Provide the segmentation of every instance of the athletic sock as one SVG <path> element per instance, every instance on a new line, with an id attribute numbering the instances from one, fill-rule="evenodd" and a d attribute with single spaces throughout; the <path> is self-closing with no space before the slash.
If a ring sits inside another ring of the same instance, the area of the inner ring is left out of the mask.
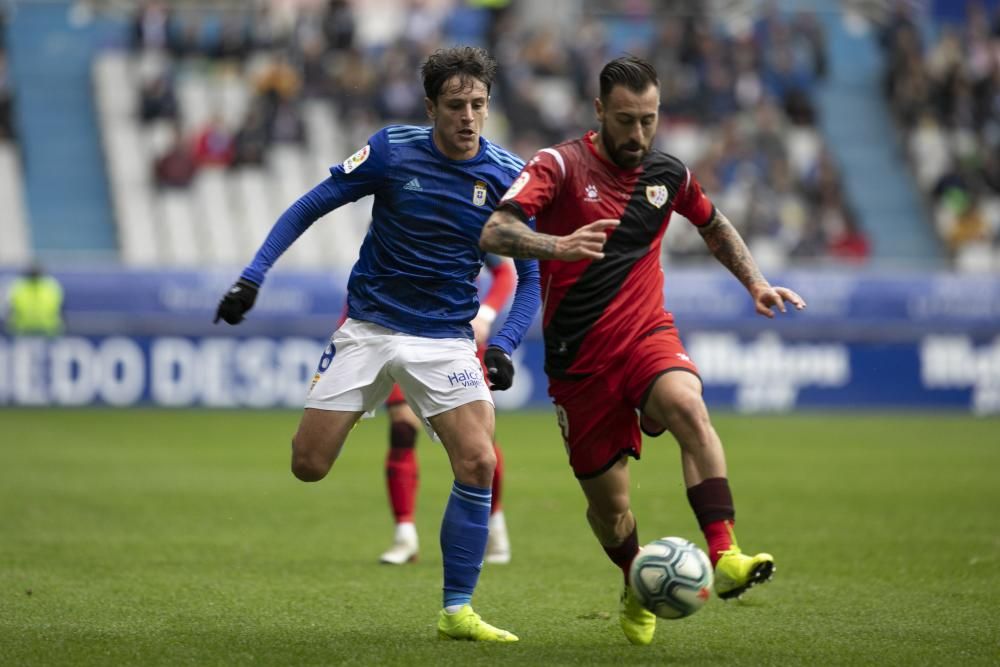
<path id="1" fill-rule="evenodd" d="M 492 482 L 492 498 L 490 512 L 491 515 L 502 509 L 501 501 L 502 499 L 502 485 L 504 473 L 503 466 L 503 458 L 501 449 L 498 443 L 494 441 L 494 450 L 496 457 L 496 466 Z"/>
<path id="2" fill-rule="evenodd" d="M 735 510 L 727 478 L 719 477 L 706 479 L 687 490 L 688 499 L 707 541 L 709 557 L 714 567 L 722 552 L 735 545 L 734 525 Z"/>
<path id="3" fill-rule="evenodd" d="M 416 429 L 409 424 L 403 423 L 393 423 L 390 432 L 390 447 L 387 455 L 385 467 L 388 493 L 392 512 L 397 523 L 414 521 L 415 504 L 419 481 L 419 471 L 415 451 Z"/>
<path id="4" fill-rule="evenodd" d="M 445 608 L 469 604 L 481 570 L 488 536 L 488 522 L 492 490 L 463 484 L 455 480 L 446 508 L 441 526 L 440 541 L 443 559 L 444 575 L 443 600 Z"/>
<path id="5" fill-rule="evenodd" d="M 707 541 L 710 559 L 714 568 L 714 566 L 720 558 L 722 552 L 730 548 L 735 545 L 734 530 L 734 521 L 730 520 L 720 520 L 708 524 L 702 529 Z"/>
<path id="6" fill-rule="evenodd" d="M 602 546 L 611 561 L 621 569 L 623 573 L 625 584 L 628 585 L 629 581 L 629 570 L 632 563 L 639 550 L 637 532 L 637 524 L 631 533 L 620 545 L 613 547 Z"/>

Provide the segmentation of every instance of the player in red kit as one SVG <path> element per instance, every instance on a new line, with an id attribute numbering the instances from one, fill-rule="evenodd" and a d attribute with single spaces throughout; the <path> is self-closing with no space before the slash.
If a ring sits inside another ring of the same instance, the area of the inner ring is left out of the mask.
<path id="1" fill-rule="evenodd" d="M 663 299 L 663 274 L 659 260 L 662 240 L 673 210 L 693 222 L 714 256 L 746 287 L 759 314 L 769 317 L 786 310 L 786 302 L 798 309 L 806 308 L 803 299 L 790 289 L 771 285 L 761 273 L 737 230 L 703 193 L 697 180 L 679 159 L 652 148 L 660 101 L 658 75 L 649 63 L 631 56 L 610 61 L 600 73 L 600 95 L 595 104 L 600 130 L 541 151 L 529 161 L 483 229 L 480 244 L 488 253 L 540 259 L 546 374 L 571 465 L 587 500 L 587 518 L 597 539 L 625 576 L 619 619 L 625 635 L 634 645 L 651 643 L 657 618 L 639 604 L 628 585 L 628 569 L 639 548 L 635 518 L 630 508 L 628 458 L 641 456 L 641 429 L 653 436 L 668 428 L 678 441 L 689 502 L 705 535 L 715 571 L 715 590 L 721 598 L 730 599 L 771 578 L 775 562 L 770 554 L 743 555 L 734 538 L 734 508 L 722 444 L 711 423 L 696 366 L 687 354 Z M 536 232 L 526 223 L 534 216 Z"/>
<path id="2" fill-rule="evenodd" d="M 380 556 L 380 563 L 398 565 L 414 561 L 418 555 L 419 543 L 414 518 L 419 480 L 419 469 L 415 449 L 417 435 L 421 427 L 421 421 L 409 406 L 400 387 L 395 385 L 385 403 L 390 424 L 389 447 L 385 463 L 387 491 L 395 523 L 393 545 Z M 516 272 L 511 261 L 494 255 L 486 255 L 485 264 L 491 275 L 489 288 L 483 297 L 478 314 L 471 322 L 480 360 L 482 361 L 491 326 L 499 313 L 513 294 L 516 283 Z M 511 550 L 502 506 L 503 458 L 499 444 L 494 439 L 494 450 L 497 460 L 492 482 L 492 497 L 488 527 L 489 531 L 484 559 L 485 563 L 504 564 L 510 562 Z"/>

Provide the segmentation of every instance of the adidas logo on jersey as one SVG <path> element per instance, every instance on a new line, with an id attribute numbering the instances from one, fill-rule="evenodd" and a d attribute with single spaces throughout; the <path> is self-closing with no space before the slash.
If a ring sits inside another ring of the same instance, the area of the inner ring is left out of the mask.
<path id="1" fill-rule="evenodd" d="M 415 177 L 403 186 L 403 189 L 407 190 L 416 191 L 422 191 L 422 187 L 420 183 L 418 178 Z"/>

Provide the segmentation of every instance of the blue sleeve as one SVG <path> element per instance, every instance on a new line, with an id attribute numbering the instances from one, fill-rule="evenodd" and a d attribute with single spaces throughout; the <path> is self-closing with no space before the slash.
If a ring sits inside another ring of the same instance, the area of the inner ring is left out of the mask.
<path id="1" fill-rule="evenodd" d="M 384 129 L 370 137 L 369 143 L 344 161 L 330 168 L 331 176 L 291 205 L 279 218 L 271 230 L 249 266 L 242 273 L 240 277 L 261 286 L 268 271 L 282 254 L 320 217 L 343 205 L 375 192 L 384 180 L 388 163 L 388 145 Z"/>
<path id="2" fill-rule="evenodd" d="M 515 259 L 515 264 L 518 276 L 517 286 L 512 304 L 504 324 L 500 329 L 488 342 L 488 346 L 497 346 L 509 355 L 517 348 L 531 324 L 541 302 L 540 287 L 540 276 L 537 261 L 533 259 Z"/>
<path id="3" fill-rule="evenodd" d="M 385 181 L 390 167 L 391 159 L 390 146 L 386 127 L 369 138 L 369 143 L 340 163 L 329 168 L 334 183 L 346 201 L 355 201 L 367 195 L 375 193 Z"/>
<path id="4" fill-rule="evenodd" d="M 259 286 L 263 284 L 266 273 L 283 253 L 288 249 L 297 238 L 322 216 L 349 201 L 342 197 L 333 183 L 332 178 L 328 178 L 296 201 L 280 216 L 268 234 L 249 266 L 241 273 L 241 277 Z"/>

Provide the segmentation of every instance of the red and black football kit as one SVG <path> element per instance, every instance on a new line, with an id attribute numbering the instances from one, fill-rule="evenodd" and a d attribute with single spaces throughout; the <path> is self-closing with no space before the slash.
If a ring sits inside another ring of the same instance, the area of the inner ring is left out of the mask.
<path id="1" fill-rule="evenodd" d="M 540 260 L 546 372 L 574 472 L 580 478 L 597 476 L 626 454 L 638 458 L 642 450 L 636 409 L 642 407 L 657 376 L 674 369 L 698 373 L 676 333 L 672 314 L 664 309 L 660 246 L 672 212 L 676 210 L 698 227 L 711 222 L 715 208 L 685 165 L 675 157 L 653 149 L 635 169 L 622 169 L 599 156 L 593 142 L 597 133 L 591 132 L 584 137 L 541 150 L 529 162 L 504 197 L 500 205 L 526 220 L 535 216 L 537 232 L 563 236 L 599 219 L 619 219 L 621 225 L 609 231 L 602 260 L 565 261 Z"/>

